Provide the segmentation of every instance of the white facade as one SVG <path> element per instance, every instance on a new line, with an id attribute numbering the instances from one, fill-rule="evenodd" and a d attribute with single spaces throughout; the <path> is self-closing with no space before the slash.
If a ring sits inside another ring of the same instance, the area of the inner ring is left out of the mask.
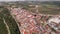
<path id="1" fill-rule="evenodd" d="M 60 23 L 60 19 L 58 17 L 54 17 L 48 20 L 50 24 L 52 22 L 59 24 L 57 23 Z"/>

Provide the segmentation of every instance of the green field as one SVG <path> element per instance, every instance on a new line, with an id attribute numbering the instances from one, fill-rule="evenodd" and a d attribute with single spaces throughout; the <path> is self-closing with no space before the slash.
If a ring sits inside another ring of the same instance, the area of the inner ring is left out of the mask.
<path id="1" fill-rule="evenodd" d="M 52 14 L 52 15 L 56 15 L 57 14 L 57 15 L 60 14 L 60 6 L 57 6 L 57 5 L 52 5 L 52 4 L 40 4 L 40 5 L 38 5 L 38 8 L 35 8 L 35 6 L 33 5 L 32 6 L 26 5 L 26 4 L 25 5 L 22 5 L 23 9 L 26 9 L 29 10 L 29 11 L 34 12 L 36 13 L 36 10 L 38 9 L 38 13 L 42 13 L 42 14 Z M 33 9 L 34 8 L 34 9 Z"/>
<path id="2" fill-rule="evenodd" d="M 6 26 L 3 21 L 2 16 L 1 18 L 1 13 L 0 16 L 0 34 L 8 34 L 8 32 Z"/>
<path id="3" fill-rule="evenodd" d="M 0 12 L 0 16 L 5 19 L 6 22 L 9 27 L 10 33 L 13 34 L 20 34 L 20 32 L 17 25 L 15 21 L 10 14 L 9 10 L 6 8 L 2 7 L 3 10 Z M 6 33 L 7 34 L 6 31 L 7 33 L 6 28 L 3 22 L 3 21 L 0 23 L 1 28 L 0 29 L 1 29 L 0 32 L 2 29 L 2 33 L 1 31 L 0 33 L 5 34 Z M 0 22 L 2 20 L 1 18 Z"/>
<path id="4" fill-rule="evenodd" d="M 41 7 L 40 5 L 38 9 L 40 13 L 47 14 L 51 14 L 56 15 L 60 14 L 60 7 L 59 7 L 55 5 L 42 5 Z"/>

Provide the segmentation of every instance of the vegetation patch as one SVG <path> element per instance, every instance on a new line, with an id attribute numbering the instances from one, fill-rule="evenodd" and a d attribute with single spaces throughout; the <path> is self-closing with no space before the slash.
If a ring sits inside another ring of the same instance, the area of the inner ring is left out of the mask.
<path id="1" fill-rule="evenodd" d="M 3 15 L 1 15 L 5 20 L 6 22 L 9 27 L 10 31 L 11 34 L 20 34 L 20 32 L 17 25 L 15 21 L 10 14 L 9 10 L 8 9 L 3 7 L 3 11 L 1 12 L 0 13 L 1 14 Z"/>

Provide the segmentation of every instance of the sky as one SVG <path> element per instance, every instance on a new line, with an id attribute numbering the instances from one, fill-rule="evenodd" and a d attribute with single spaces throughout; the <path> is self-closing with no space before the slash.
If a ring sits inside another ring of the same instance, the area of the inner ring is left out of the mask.
<path id="1" fill-rule="evenodd" d="M 25 0 L 0 0 L 1 1 L 27 1 Z M 39 1 L 60 1 L 60 0 L 37 0 Z M 28 0 L 31 1 L 33 0 Z M 35 1 L 36 1 L 36 0 L 35 0 Z"/>

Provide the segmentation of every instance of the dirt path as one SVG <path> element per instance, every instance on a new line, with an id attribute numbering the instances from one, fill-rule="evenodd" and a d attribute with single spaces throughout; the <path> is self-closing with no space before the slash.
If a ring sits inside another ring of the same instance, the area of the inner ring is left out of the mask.
<path id="1" fill-rule="evenodd" d="M 9 26 L 7 24 L 4 18 L 3 17 L 4 24 L 5 24 L 8 31 L 8 34 L 10 34 Z"/>

